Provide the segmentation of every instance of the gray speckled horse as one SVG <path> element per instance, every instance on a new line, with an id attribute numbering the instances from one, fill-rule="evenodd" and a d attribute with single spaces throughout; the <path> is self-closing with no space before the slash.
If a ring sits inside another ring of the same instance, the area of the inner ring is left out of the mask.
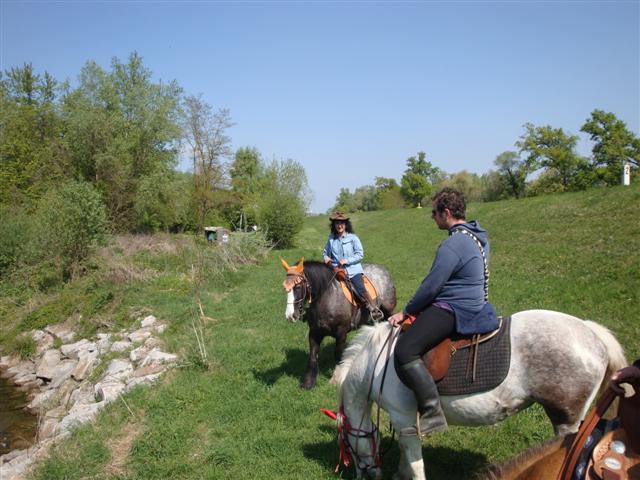
<path id="1" fill-rule="evenodd" d="M 542 405 L 553 425 L 556 435 L 576 432 L 592 401 L 611 373 L 627 364 L 621 345 L 606 328 L 591 321 L 585 321 L 563 313 L 544 310 L 528 310 L 512 315 L 511 334 L 511 363 L 505 380 L 497 387 L 489 391 L 465 395 L 441 396 L 441 403 L 449 424 L 473 426 L 494 424 L 536 402 Z M 353 445 L 357 445 L 352 453 L 359 477 L 363 473 L 381 479 L 382 472 L 375 462 L 377 441 L 367 441 L 361 432 L 374 432 L 370 407 L 374 399 L 389 413 L 393 426 L 398 433 L 415 425 L 417 405 L 413 393 L 401 383 L 390 361 L 381 395 L 378 401 L 385 362 L 376 359 L 391 330 L 389 324 L 380 324 L 374 327 L 365 327 L 352 342 L 333 377 L 340 386 L 340 402 L 342 415 L 337 418 L 344 425 L 359 425 L 359 431 L 346 437 Z M 399 436 L 401 456 L 397 479 L 425 479 L 421 439 L 415 435 Z"/>
<path id="2" fill-rule="evenodd" d="M 286 319 L 291 322 L 295 322 L 301 317 L 309 323 L 309 358 L 305 374 L 300 386 L 309 390 L 315 386 L 318 373 L 318 358 L 321 342 L 327 335 L 336 338 L 335 353 L 336 362 L 340 362 L 346 343 L 346 336 L 350 330 L 370 321 L 368 309 L 354 307 L 346 298 L 332 269 L 323 263 L 315 261 L 306 262 L 302 259 L 292 267 L 282 260 L 282 264 L 287 273 L 283 286 L 287 294 Z M 378 294 L 377 302 L 386 320 L 396 306 L 396 291 L 389 272 L 382 266 L 364 264 L 364 273 L 374 286 Z"/>

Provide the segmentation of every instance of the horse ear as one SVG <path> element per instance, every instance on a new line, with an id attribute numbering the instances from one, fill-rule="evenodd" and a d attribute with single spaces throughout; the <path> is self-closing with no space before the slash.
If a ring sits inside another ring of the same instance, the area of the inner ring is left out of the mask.
<path id="1" fill-rule="evenodd" d="M 302 273 L 304 270 L 304 257 L 301 257 L 301 258 L 294 268 L 296 269 L 297 273 Z"/>
<path id="2" fill-rule="evenodd" d="M 287 271 L 291 268 L 285 260 L 281 258 L 281 262 L 283 267 L 284 268 L 286 272 Z"/>

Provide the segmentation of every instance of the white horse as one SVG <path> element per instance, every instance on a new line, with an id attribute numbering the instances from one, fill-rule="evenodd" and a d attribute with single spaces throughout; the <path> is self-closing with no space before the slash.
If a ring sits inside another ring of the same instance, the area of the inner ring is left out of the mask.
<path id="1" fill-rule="evenodd" d="M 594 398 L 611 373 L 627 364 L 622 348 L 611 332 L 601 325 L 562 313 L 544 310 L 528 310 L 512 315 L 511 334 L 511 363 L 506 377 L 502 383 L 492 390 L 480 393 L 441 397 L 441 403 L 449 424 L 472 426 L 494 424 L 536 402 L 542 405 L 553 425 L 556 435 L 575 432 Z M 371 407 L 374 400 L 389 413 L 392 425 L 397 432 L 411 431 L 416 423 L 417 404 L 413 392 L 403 385 L 396 374 L 393 360 L 389 361 L 385 375 L 385 362 L 377 359 L 385 342 L 390 336 L 391 327 L 385 323 L 370 327 L 364 327 L 344 353 L 344 358 L 335 371 L 332 381 L 340 385 L 338 423 L 343 438 L 344 450 L 351 455 L 359 478 L 364 474 L 377 479 L 382 477 L 382 471 L 377 461 L 379 440 L 371 418 Z M 415 435 L 399 435 L 401 457 L 396 479 L 425 479 L 421 438 Z"/>

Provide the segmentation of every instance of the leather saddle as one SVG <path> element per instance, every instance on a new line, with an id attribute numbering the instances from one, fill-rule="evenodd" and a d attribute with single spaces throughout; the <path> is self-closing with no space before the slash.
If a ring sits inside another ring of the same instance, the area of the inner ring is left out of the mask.
<path id="1" fill-rule="evenodd" d="M 334 271 L 336 280 L 338 280 L 345 298 L 354 306 L 358 307 L 363 306 L 363 302 L 359 299 L 358 294 L 354 292 L 354 288 L 346 274 L 346 271 L 342 268 L 335 267 L 333 270 Z M 364 285 L 367 291 L 373 300 L 376 301 L 378 297 L 376 289 L 367 277 L 363 274 Z"/>
<path id="2" fill-rule="evenodd" d="M 452 359 L 457 352 L 466 349 L 470 350 L 469 354 L 470 364 L 468 367 L 471 373 L 471 381 L 475 381 L 478 359 L 478 352 L 480 345 L 485 343 L 497 336 L 503 326 L 503 318 L 499 316 L 499 325 L 497 329 L 487 334 L 448 338 L 444 340 L 434 348 L 428 351 L 422 358 L 422 360 L 435 382 L 442 380 L 447 375 Z"/>

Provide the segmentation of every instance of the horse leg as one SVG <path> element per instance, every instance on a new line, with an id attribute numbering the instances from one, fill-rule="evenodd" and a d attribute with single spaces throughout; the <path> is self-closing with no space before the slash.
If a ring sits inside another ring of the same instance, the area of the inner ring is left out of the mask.
<path id="1" fill-rule="evenodd" d="M 336 341 L 335 346 L 335 352 L 334 356 L 335 358 L 336 364 L 340 362 L 346 345 L 347 332 L 345 328 L 339 328 L 336 333 L 335 337 Z"/>
<path id="2" fill-rule="evenodd" d="M 420 438 L 416 435 L 400 435 L 398 441 L 401 453 L 398 472 L 393 479 L 402 480 L 426 480 L 422 452 L 422 443 Z"/>
<path id="3" fill-rule="evenodd" d="M 318 373 L 318 360 L 320 345 L 325 335 L 319 332 L 310 330 L 309 335 L 309 357 L 306 371 L 304 375 L 303 380 L 300 386 L 305 389 L 310 389 L 315 386 Z"/>

